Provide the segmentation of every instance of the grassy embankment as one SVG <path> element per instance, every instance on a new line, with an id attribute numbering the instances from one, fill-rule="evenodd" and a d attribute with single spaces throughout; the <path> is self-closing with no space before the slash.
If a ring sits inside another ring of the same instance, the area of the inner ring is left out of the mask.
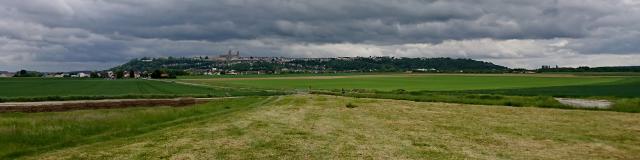
<path id="1" fill-rule="evenodd" d="M 101 110 L 89 110 L 65 112 L 39 113 L 0 113 L 0 149 L 0 159 L 9 159 L 32 154 L 42 153 L 58 149 L 100 142 L 118 138 L 128 138 L 137 136 L 148 132 L 165 128 L 184 123 L 194 122 L 242 110 L 246 110 L 262 103 L 266 98 L 255 98 L 229 99 L 217 100 L 211 103 L 181 108 L 166 107 L 160 108 L 136 108 Z"/>
<path id="2" fill-rule="evenodd" d="M 640 159 L 640 119 L 637 114 L 613 112 L 595 112 L 576 110 L 569 110 L 452 104 L 372 99 L 361 99 L 330 96 L 304 95 L 282 97 L 272 102 L 249 109 L 218 116 L 203 116 L 202 120 L 185 123 L 133 137 L 107 140 L 91 144 L 62 148 L 41 154 L 29 155 L 34 159 L 63 158 L 88 159 L 368 159 L 372 158 L 393 159 Z M 83 119 L 80 114 L 66 120 Z M 19 120 L 28 123 L 29 119 L 25 118 Z"/>
<path id="3" fill-rule="evenodd" d="M 44 78 L 4 78 L 0 80 L 0 102 L 7 101 L 49 101 L 72 100 L 111 99 L 128 99 L 151 98 L 201 97 L 249 96 L 276 95 L 282 93 L 277 93 L 255 90 L 243 90 L 237 89 L 208 87 L 192 86 L 168 82 L 144 80 L 114 80 L 92 79 L 66 79 Z"/>

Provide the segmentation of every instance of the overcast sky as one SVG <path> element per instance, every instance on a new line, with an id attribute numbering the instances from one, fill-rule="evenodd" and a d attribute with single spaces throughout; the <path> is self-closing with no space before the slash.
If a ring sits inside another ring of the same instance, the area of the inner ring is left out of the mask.
<path id="1" fill-rule="evenodd" d="M 0 70 L 14 71 L 20 69 L 48 71 L 93 70 L 110 68 L 134 58 L 146 57 L 218 55 L 230 49 L 240 50 L 242 54 L 249 56 L 328 57 L 339 56 L 451 57 L 479 59 L 510 67 L 536 68 L 543 65 L 578 66 L 584 65 L 601 66 L 640 65 L 640 0 L 438 0 L 0 0 Z"/>

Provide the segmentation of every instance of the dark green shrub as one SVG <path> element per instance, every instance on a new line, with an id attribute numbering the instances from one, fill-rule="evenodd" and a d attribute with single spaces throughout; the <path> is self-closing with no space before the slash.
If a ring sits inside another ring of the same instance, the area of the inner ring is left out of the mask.
<path id="1" fill-rule="evenodd" d="M 358 106 L 351 103 L 346 104 L 346 107 L 349 108 L 354 108 L 358 107 Z"/>

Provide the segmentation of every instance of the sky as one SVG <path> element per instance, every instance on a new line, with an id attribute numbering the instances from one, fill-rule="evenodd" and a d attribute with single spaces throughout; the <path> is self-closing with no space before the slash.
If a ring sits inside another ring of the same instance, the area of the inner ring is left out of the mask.
<path id="1" fill-rule="evenodd" d="M 111 68 L 134 58 L 147 57 L 167 57 L 216 56 L 231 49 L 240 51 L 245 56 L 331 57 L 342 56 L 445 57 L 478 59 L 514 68 L 537 68 L 542 65 L 579 66 L 607 66 L 640 65 L 640 0 L 369 0 L 134 0 L 0 0 L 0 70 L 16 71 L 22 69 L 46 71 L 99 70 Z"/>

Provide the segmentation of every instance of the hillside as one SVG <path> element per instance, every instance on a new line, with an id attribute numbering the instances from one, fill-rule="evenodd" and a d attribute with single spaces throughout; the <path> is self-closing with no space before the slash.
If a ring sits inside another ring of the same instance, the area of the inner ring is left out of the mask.
<path id="1" fill-rule="evenodd" d="M 507 67 L 496 65 L 492 63 L 468 59 L 440 58 L 404 58 L 382 57 L 353 57 L 331 58 L 267 58 L 255 59 L 252 57 L 242 57 L 236 60 L 211 60 L 207 58 L 150 58 L 134 59 L 122 65 L 109 69 L 115 71 L 119 70 L 124 71 L 132 70 L 137 71 L 151 71 L 160 69 L 172 71 L 184 71 L 196 74 L 202 74 L 214 68 L 218 71 L 224 73 L 232 70 L 236 72 L 253 72 L 274 73 L 293 72 L 291 73 L 316 72 L 397 72 L 408 71 L 433 72 L 503 72 L 509 69 Z"/>

